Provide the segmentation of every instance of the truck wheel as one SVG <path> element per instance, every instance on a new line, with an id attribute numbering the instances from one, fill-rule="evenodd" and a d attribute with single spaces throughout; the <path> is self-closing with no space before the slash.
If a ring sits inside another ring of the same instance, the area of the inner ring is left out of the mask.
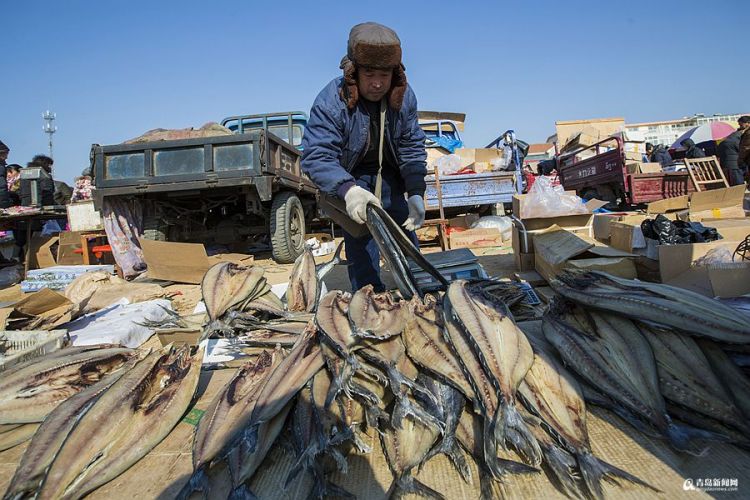
<path id="1" fill-rule="evenodd" d="M 305 218 L 302 205 L 297 195 L 291 192 L 280 192 L 273 198 L 271 210 L 271 219 L 270 224 L 272 253 L 273 259 L 282 264 L 293 263 L 304 250 L 305 226 Z"/>
<path id="2" fill-rule="evenodd" d="M 166 235 L 168 227 L 160 217 L 152 215 L 148 215 L 143 217 L 143 237 L 146 239 L 158 241 L 166 241 Z"/>

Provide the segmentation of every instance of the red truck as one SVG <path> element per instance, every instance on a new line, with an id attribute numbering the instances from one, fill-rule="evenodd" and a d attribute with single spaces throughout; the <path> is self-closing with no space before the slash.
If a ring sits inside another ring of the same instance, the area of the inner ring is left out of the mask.
<path id="1" fill-rule="evenodd" d="M 567 190 L 575 190 L 578 195 L 585 199 L 595 198 L 611 202 L 611 206 L 622 208 L 687 194 L 696 190 L 687 171 L 676 172 L 634 173 L 628 170 L 624 141 L 618 137 L 610 137 L 576 152 L 560 155 L 557 160 L 557 169 L 562 186 Z"/>

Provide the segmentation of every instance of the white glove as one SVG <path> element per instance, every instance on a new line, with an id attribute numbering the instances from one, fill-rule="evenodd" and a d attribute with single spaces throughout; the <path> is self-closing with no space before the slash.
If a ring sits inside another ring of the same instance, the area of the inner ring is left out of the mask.
<path id="1" fill-rule="evenodd" d="M 355 223 L 362 224 L 366 222 L 366 206 L 371 203 L 381 207 L 381 204 L 375 195 L 363 188 L 355 185 L 347 191 L 344 198 L 346 205 L 347 214 Z"/>
<path id="2" fill-rule="evenodd" d="M 408 198 L 409 216 L 403 224 L 403 226 L 406 230 L 411 231 L 418 229 L 423 225 L 425 218 L 425 209 L 423 197 L 419 195 L 413 195 Z"/>

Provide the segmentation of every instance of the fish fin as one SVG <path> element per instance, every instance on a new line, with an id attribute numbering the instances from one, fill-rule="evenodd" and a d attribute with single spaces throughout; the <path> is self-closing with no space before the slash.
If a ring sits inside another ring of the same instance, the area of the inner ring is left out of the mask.
<path id="1" fill-rule="evenodd" d="M 576 461 L 568 452 L 554 445 L 545 448 L 544 453 L 544 462 L 543 467 L 549 479 L 558 490 L 566 496 L 570 498 L 586 498 L 580 487 L 575 473 L 576 467 Z"/>
<path id="2" fill-rule="evenodd" d="M 576 456 L 584 483 L 592 496 L 598 500 L 603 499 L 604 495 L 601 485 L 601 480 L 603 479 L 616 484 L 618 478 L 643 486 L 655 492 L 662 492 L 660 490 L 631 474 L 610 464 L 599 459 L 590 453 L 584 452 Z"/>
<path id="3" fill-rule="evenodd" d="M 432 415 L 427 412 L 419 405 L 414 403 L 406 397 L 397 397 L 397 401 L 391 419 L 391 423 L 395 428 L 402 429 L 402 421 L 406 416 L 410 416 L 423 424 L 434 428 L 440 432 L 444 432 L 444 424 L 438 420 Z"/>
<path id="4" fill-rule="evenodd" d="M 515 449 L 521 453 L 532 465 L 539 466 L 541 462 L 542 458 L 541 450 L 536 439 L 531 433 L 522 417 L 514 405 L 502 404 L 503 427 L 506 431 L 504 438 L 510 441 Z M 496 438 L 500 444 L 504 436 L 498 435 L 496 427 L 495 432 Z"/>
<path id="5" fill-rule="evenodd" d="M 254 494 L 246 484 L 242 484 L 231 491 L 228 497 L 228 500 L 257 500 L 258 497 Z"/>
<path id="6" fill-rule="evenodd" d="M 493 481 L 492 477 L 488 474 L 484 474 L 480 473 L 480 500 L 495 500 L 498 496 L 504 498 L 505 494 L 496 495 L 494 491 L 496 487 L 502 488 L 502 483 L 497 480 Z"/>

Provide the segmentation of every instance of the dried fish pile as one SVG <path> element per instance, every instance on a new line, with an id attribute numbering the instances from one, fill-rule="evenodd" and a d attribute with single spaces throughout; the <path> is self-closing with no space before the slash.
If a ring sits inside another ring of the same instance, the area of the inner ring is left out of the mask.
<path id="1" fill-rule="evenodd" d="M 414 493 L 443 499 L 442 494 L 413 476 L 433 456 L 444 453 L 467 483 L 479 480 L 483 498 L 496 497 L 510 474 L 540 474 L 542 466 L 566 494 L 577 497 L 603 497 L 602 481 L 626 480 L 650 489 L 642 480 L 593 456 L 586 428 L 586 403 L 576 380 L 557 359 L 551 345 L 537 346 L 517 326 L 506 303 L 498 298 L 499 293 L 516 296 L 493 281 L 453 281 L 443 294 L 403 298 L 366 287 L 352 294 L 334 289 L 318 299 L 320 274 L 313 271 L 314 261 L 304 254 L 295 265 L 285 303 L 290 310 L 270 321 L 243 320 L 242 324 L 256 329 L 245 330 L 236 321 L 232 329 L 240 343 L 250 342 L 262 330 L 265 346 L 261 346 L 213 399 L 196 429 L 193 450 L 194 473 L 179 496 L 186 499 L 196 493 L 213 498 L 221 488 L 213 482 L 227 477 L 220 472 L 228 470 L 234 497 L 251 495 L 248 484 L 280 434 L 289 437 L 296 457 L 286 484 L 307 473 L 313 482 L 311 497 L 354 496 L 331 481 L 333 471 L 347 471 L 347 455 L 353 452 L 368 453 L 370 437 L 378 436 L 393 476 L 388 496 Z M 287 327 L 278 331 L 273 325 L 292 322 L 314 312 L 298 333 Z M 204 294 L 220 289 L 204 279 Z M 471 460 L 477 464 L 479 477 L 472 477 Z M 241 304 L 247 299 L 237 295 L 231 302 Z"/>
<path id="2" fill-rule="evenodd" d="M 599 272 L 579 273 L 569 272 L 550 283 L 562 298 L 551 307 L 543 319 L 543 330 L 546 338 L 556 349 L 557 353 L 585 384 L 587 399 L 612 410 L 642 432 L 665 439 L 677 450 L 699 455 L 705 451 L 705 440 L 725 441 L 750 450 L 750 380 L 730 357 L 750 345 L 750 321 L 741 313 L 722 303 L 679 288 L 617 278 Z"/>
<path id="3" fill-rule="evenodd" d="M 117 477 L 143 457 L 169 434 L 188 408 L 196 390 L 202 358 L 202 351 L 191 357 L 188 346 L 177 349 L 169 347 L 153 352 L 141 352 L 118 348 L 68 348 L 27 365 L 12 374 L 15 378 L 25 375 L 39 383 L 40 394 L 38 404 L 49 412 L 43 417 L 35 416 L 41 424 L 27 424 L 37 427 L 5 494 L 4 499 L 39 498 L 79 498 Z M 27 386 L 15 387 L 15 394 L 29 394 L 34 390 Z M 3 394 L 11 394 L 14 388 L 3 382 Z M 2 434 L 14 432 L 17 428 Z"/>

